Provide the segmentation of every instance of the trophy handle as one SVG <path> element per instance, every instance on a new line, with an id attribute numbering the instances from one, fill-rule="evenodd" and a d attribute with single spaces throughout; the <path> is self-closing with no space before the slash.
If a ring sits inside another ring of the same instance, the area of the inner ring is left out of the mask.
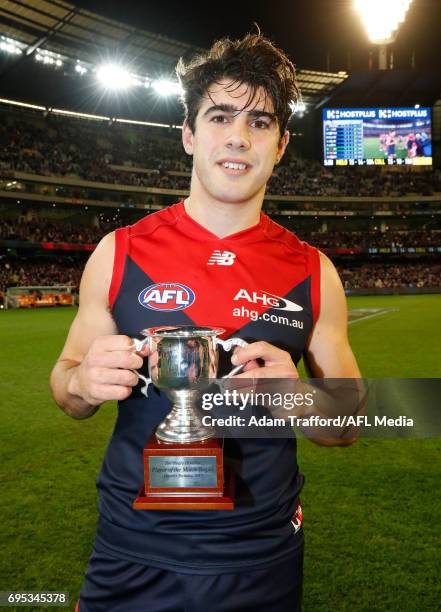
<path id="1" fill-rule="evenodd" d="M 224 350 L 228 352 L 234 347 L 237 346 L 244 347 L 248 345 L 246 341 L 240 338 L 234 338 L 234 337 L 226 340 L 222 340 L 218 338 L 215 338 L 215 342 L 216 346 L 221 345 Z M 227 374 L 222 377 L 223 379 L 230 378 L 237 374 L 244 368 L 245 364 L 242 364 L 235 367 Z"/>
<path id="2" fill-rule="evenodd" d="M 134 352 L 140 352 L 145 345 L 149 343 L 150 337 L 151 336 L 148 336 L 141 340 L 136 338 L 132 338 L 133 344 L 132 348 L 136 351 Z"/>
<path id="3" fill-rule="evenodd" d="M 132 372 L 137 375 L 140 380 L 144 383 L 140 390 L 142 394 L 146 397 L 148 397 L 148 388 L 151 383 L 152 385 L 152 379 L 148 378 L 141 374 L 136 370 L 133 369 Z"/>
<path id="4" fill-rule="evenodd" d="M 141 374 L 137 370 L 133 369 L 131 371 L 138 376 L 138 377 L 144 384 L 140 390 L 142 394 L 146 397 L 148 397 L 148 386 L 152 383 L 152 379 L 148 378 Z M 150 338 L 148 335 L 145 339 L 140 340 L 136 338 L 132 338 L 134 351 L 137 352 L 141 351 L 144 346 L 149 343 Z"/>

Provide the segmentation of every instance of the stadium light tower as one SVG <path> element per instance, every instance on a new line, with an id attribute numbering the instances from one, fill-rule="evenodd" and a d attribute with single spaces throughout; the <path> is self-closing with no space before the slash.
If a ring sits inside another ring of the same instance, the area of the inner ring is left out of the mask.
<path id="1" fill-rule="evenodd" d="M 160 79 L 152 82 L 152 86 L 156 93 L 161 96 L 165 97 L 173 95 L 178 95 L 182 93 L 182 90 L 178 82 L 175 82 L 164 79 Z"/>
<path id="2" fill-rule="evenodd" d="M 360 14 L 368 35 L 371 42 L 379 46 L 379 68 L 383 70 L 387 69 L 387 45 L 391 44 L 395 40 L 399 26 L 404 20 L 408 9 L 413 0 L 354 0 L 354 7 Z"/>
<path id="3" fill-rule="evenodd" d="M 119 90 L 128 89 L 132 84 L 132 80 L 128 71 L 121 66 L 114 64 L 105 64 L 97 68 L 96 75 L 98 80 L 106 89 Z"/>

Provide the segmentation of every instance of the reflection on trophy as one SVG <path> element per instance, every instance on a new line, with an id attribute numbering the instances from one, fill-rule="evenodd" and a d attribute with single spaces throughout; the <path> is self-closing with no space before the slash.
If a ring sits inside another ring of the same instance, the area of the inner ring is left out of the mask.
<path id="1" fill-rule="evenodd" d="M 245 346 L 246 342 L 238 338 L 231 338 L 225 341 L 217 337 L 226 330 L 218 328 L 189 326 L 154 327 L 143 331 L 145 341 L 134 340 L 137 352 L 145 344 L 149 344 L 149 379 L 140 376 L 144 381 L 146 395 L 150 383 L 165 392 L 173 403 L 172 410 L 159 426 L 143 450 L 144 464 L 144 483 L 133 505 L 133 509 L 230 509 L 234 507 L 233 497 L 234 481 L 232 472 L 223 463 L 223 440 L 214 437 L 214 429 L 203 425 L 198 410 L 198 401 L 204 391 L 217 376 L 219 345 L 228 351 L 234 346 Z M 236 367 L 228 376 L 238 372 Z"/>

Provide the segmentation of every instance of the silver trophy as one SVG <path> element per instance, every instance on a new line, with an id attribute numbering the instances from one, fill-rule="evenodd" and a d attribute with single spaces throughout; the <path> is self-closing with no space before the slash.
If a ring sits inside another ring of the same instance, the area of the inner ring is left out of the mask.
<path id="1" fill-rule="evenodd" d="M 149 379 L 136 372 L 145 384 L 142 391 L 148 395 L 148 386 L 152 383 L 159 389 L 163 390 L 173 403 L 172 410 L 156 430 L 156 437 L 163 442 L 178 443 L 187 443 L 205 440 L 215 436 L 214 428 L 203 425 L 197 409 L 197 405 L 202 393 L 217 378 L 218 360 L 218 346 L 222 346 L 223 350 L 229 351 L 236 346 L 247 346 L 246 342 L 239 338 L 233 338 L 223 341 L 218 336 L 225 332 L 223 328 L 188 326 L 164 326 L 142 330 L 141 334 L 145 336 L 144 340 L 134 339 L 134 349 L 139 352 L 146 343 L 149 347 Z M 225 378 L 230 377 L 239 372 L 243 366 L 237 366 Z"/>

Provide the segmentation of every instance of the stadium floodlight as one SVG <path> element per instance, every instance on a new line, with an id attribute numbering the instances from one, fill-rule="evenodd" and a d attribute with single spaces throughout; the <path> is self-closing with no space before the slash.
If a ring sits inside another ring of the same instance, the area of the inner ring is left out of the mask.
<path id="1" fill-rule="evenodd" d="M 5 52 L 10 54 L 19 55 L 23 52 L 18 43 L 18 42 L 10 38 L 1 35 L 0 44 L 0 49 Z"/>
<path id="2" fill-rule="evenodd" d="M 83 76 L 86 72 L 87 74 L 87 68 L 83 65 L 81 64 L 79 60 L 77 60 L 75 66 L 75 71 L 81 76 Z"/>
<path id="3" fill-rule="evenodd" d="M 50 51 L 45 50 L 37 49 L 37 52 L 35 56 L 35 60 L 44 64 L 59 67 L 63 66 L 63 62 L 60 54 L 56 54 Z"/>
<path id="4" fill-rule="evenodd" d="M 164 97 L 174 95 L 179 95 L 182 93 L 182 89 L 179 83 L 163 79 L 152 81 L 151 85 L 157 94 Z"/>
<path id="5" fill-rule="evenodd" d="M 413 0 L 354 0 L 354 7 L 360 14 L 370 40 L 375 44 L 386 45 L 393 42 L 399 25 L 404 21 L 407 11 L 412 1 Z"/>
<path id="6" fill-rule="evenodd" d="M 125 68 L 116 64 L 106 64 L 97 68 L 96 75 L 98 80 L 106 89 L 117 90 L 129 89 L 133 84 L 133 78 Z"/>

